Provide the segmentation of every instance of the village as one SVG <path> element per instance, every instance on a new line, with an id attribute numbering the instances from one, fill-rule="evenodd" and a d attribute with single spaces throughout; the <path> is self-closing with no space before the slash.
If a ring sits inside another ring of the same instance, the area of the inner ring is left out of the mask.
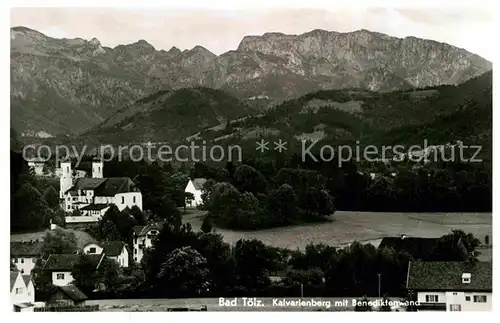
<path id="1" fill-rule="evenodd" d="M 77 285 L 83 280 L 74 277 L 75 266 L 84 266 L 89 273 L 114 268 L 109 262 L 128 272 L 147 263 L 144 258 L 154 246 L 158 237 L 165 227 L 170 225 L 168 218 L 160 221 L 144 221 L 139 225 L 135 225 L 115 240 L 91 240 L 73 249 L 71 253 L 49 253 L 43 240 L 49 238 L 57 240 L 62 228 L 51 222 L 46 234 L 38 239 L 11 241 L 11 301 L 14 311 L 98 311 L 99 305 Z M 469 261 L 421 261 L 429 250 L 439 249 L 442 238 L 401 234 L 365 241 L 367 245 L 376 244 L 379 251 L 385 248 L 409 253 L 413 258 L 406 263 L 405 290 L 412 293 L 413 309 L 421 311 L 429 310 L 452 311 L 477 310 L 491 310 L 492 280 L 491 256 Z M 105 164 L 101 160 L 92 159 L 87 170 L 75 169 L 70 161 L 62 162 L 51 176 L 59 179 L 59 190 L 58 199 L 65 214 L 64 230 L 85 231 L 86 227 L 99 224 L 110 209 L 120 212 L 135 209 L 143 212 L 143 194 L 131 177 L 103 177 Z M 206 178 L 189 178 L 184 187 L 185 209 L 196 211 L 204 202 L 204 187 L 208 182 Z M 44 301 L 37 301 L 33 274 L 48 276 L 49 295 L 44 289 Z M 49 176 L 43 170 L 43 163 L 30 161 L 27 165 L 34 177 L 42 178 Z M 461 239 L 453 247 L 465 259 L 471 258 L 469 242 Z M 85 289 L 91 293 L 109 290 L 109 281 L 98 281 L 95 286 Z M 488 251 L 491 245 L 487 236 L 480 241 L 476 239 L 473 249 Z M 282 270 L 275 270 L 270 278 L 277 283 L 290 279 Z M 379 274 L 377 299 L 381 300 L 393 295 L 380 294 L 381 283 Z M 211 228 L 203 228 L 208 224 L 195 217 L 203 232 L 212 232 Z M 389 310 L 412 310 L 404 307 L 389 308 Z M 35 270 L 35 265 L 42 261 L 44 265 Z M 363 301 L 362 294 L 355 298 Z M 210 299 L 203 306 L 213 303 Z M 222 227 L 218 232 L 226 233 Z M 299 296 L 305 297 L 303 290 Z M 217 307 L 215 302 L 210 308 Z M 86 259 L 82 265 L 82 256 Z"/>

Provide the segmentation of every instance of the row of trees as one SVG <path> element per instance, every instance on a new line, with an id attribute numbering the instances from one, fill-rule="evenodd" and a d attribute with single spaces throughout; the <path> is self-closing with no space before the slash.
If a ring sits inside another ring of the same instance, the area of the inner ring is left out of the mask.
<path id="1" fill-rule="evenodd" d="M 208 211 L 208 215 L 216 224 L 236 229 L 258 229 L 304 222 L 308 222 L 321 220 L 335 212 L 335 208 L 333 199 L 324 187 L 326 181 L 319 173 L 307 170 L 282 168 L 271 181 L 267 179 L 259 171 L 248 165 L 242 165 L 233 168 L 229 165 L 224 182 L 217 182 L 212 179 L 205 183 L 203 196 L 204 208 Z"/>
<path id="2" fill-rule="evenodd" d="M 378 274 L 391 279 L 384 279 L 381 292 L 395 297 L 407 295 L 405 287 L 408 262 L 416 257 L 404 251 L 397 251 L 390 248 L 376 248 L 370 244 L 361 244 L 356 242 L 345 248 L 339 249 L 323 244 L 312 244 L 306 247 L 304 251 L 283 249 L 267 246 L 258 240 L 240 240 L 233 246 L 224 242 L 222 236 L 213 232 L 193 231 L 190 224 L 179 227 L 166 225 L 151 248 L 147 249 L 141 264 L 145 279 L 139 290 L 155 297 L 246 296 L 300 296 L 300 285 L 304 287 L 304 296 L 349 296 L 354 297 L 378 295 Z M 458 261 L 473 261 L 478 253 L 474 253 L 479 241 L 471 235 L 460 231 L 454 231 L 440 239 L 437 248 L 430 249 L 425 260 Z M 273 283 L 272 276 L 280 276 L 283 280 Z M 460 240 L 463 244 L 465 252 L 457 247 Z"/>

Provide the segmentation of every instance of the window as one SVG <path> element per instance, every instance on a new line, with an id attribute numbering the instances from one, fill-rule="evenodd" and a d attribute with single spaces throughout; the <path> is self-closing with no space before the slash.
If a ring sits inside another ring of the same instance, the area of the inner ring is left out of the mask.
<path id="1" fill-rule="evenodd" d="M 24 263 L 24 258 L 21 258 L 21 263 Z"/>
<path id="2" fill-rule="evenodd" d="M 465 300 L 467 301 L 470 301 L 470 296 L 465 296 Z"/>
<path id="3" fill-rule="evenodd" d="M 459 304 L 450 304 L 450 311 L 461 311 L 461 305 Z"/>
<path id="4" fill-rule="evenodd" d="M 121 203 L 124 204 L 125 202 L 124 196 L 122 196 Z"/>
<path id="5" fill-rule="evenodd" d="M 438 295 L 426 295 L 426 302 L 438 302 L 438 299 L 439 301 Z"/>
<path id="6" fill-rule="evenodd" d="M 20 294 L 24 293 L 24 288 L 20 287 L 21 288 L 16 288 L 16 294 Z"/>
<path id="7" fill-rule="evenodd" d="M 134 243 L 137 243 L 137 238 L 134 238 Z"/>
<path id="8" fill-rule="evenodd" d="M 96 253 L 96 248 L 94 247 L 92 247 L 89 249 L 89 253 Z"/>
<path id="9" fill-rule="evenodd" d="M 138 262 L 137 261 L 137 257 L 134 257 L 134 261 Z"/>
<path id="10" fill-rule="evenodd" d="M 63 280 L 65 275 L 63 273 L 59 273 L 56 275 L 56 279 L 61 280 Z"/>
<path id="11" fill-rule="evenodd" d="M 133 196 L 133 202 L 135 205 L 136 201 L 136 196 Z"/>
<path id="12" fill-rule="evenodd" d="M 486 303 L 487 301 L 487 296 L 485 295 L 474 295 L 474 302 L 477 303 Z"/>
<path id="13" fill-rule="evenodd" d="M 14 263 L 18 263 L 18 259 L 16 257 L 14 260 Z"/>
<path id="14" fill-rule="evenodd" d="M 24 269 L 21 269 L 21 274 L 24 274 Z"/>
<path id="15" fill-rule="evenodd" d="M 453 292 L 453 295 L 457 295 L 457 292 Z"/>
<path id="16" fill-rule="evenodd" d="M 134 249 L 134 254 L 137 254 L 137 249 Z"/>

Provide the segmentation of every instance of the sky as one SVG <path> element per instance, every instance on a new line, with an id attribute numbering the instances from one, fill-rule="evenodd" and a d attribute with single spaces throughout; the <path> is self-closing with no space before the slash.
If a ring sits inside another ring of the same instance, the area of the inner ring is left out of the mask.
<path id="1" fill-rule="evenodd" d="M 169 49 L 174 46 L 182 50 L 201 45 L 218 55 L 224 52 L 236 49 L 244 35 L 261 35 L 267 32 L 282 32 L 288 34 L 299 34 L 316 29 L 343 32 L 364 29 L 375 31 L 398 37 L 414 36 L 448 43 L 467 50 L 490 60 L 494 58 L 494 45 L 484 39 L 495 39 L 493 32 L 493 15 L 490 10 L 465 8 L 448 9 L 444 8 L 415 9 L 379 8 L 315 9 L 287 9 L 281 8 L 228 10 L 157 8 L 130 9 L 119 8 L 11 8 L 11 26 L 25 26 L 39 31 L 49 36 L 57 38 L 74 38 L 78 37 L 89 40 L 95 37 L 105 46 L 113 47 L 122 44 L 133 43 L 143 38 L 157 49 Z"/>

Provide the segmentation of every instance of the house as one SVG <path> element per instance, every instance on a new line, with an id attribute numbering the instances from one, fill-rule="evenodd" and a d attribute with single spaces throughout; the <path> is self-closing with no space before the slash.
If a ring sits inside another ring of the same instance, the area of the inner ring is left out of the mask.
<path id="1" fill-rule="evenodd" d="M 61 162 L 62 173 L 60 179 L 60 197 L 62 201 L 63 210 L 69 213 L 75 210 L 81 210 L 82 216 L 70 216 L 66 217 L 66 223 L 90 223 L 98 221 L 106 211 L 111 204 L 115 204 L 120 211 L 127 207 L 131 208 L 135 205 L 142 210 L 142 194 L 133 181 L 127 177 L 119 177 L 103 178 L 103 161 L 92 161 L 92 177 L 75 178 L 71 168 L 71 162 Z"/>
<path id="2" fill-rule="evenodd" d="M 196 207 L 202 204 L 203 202 L 201 197 L 202 193 L 203 187 L 207 180 L 204 178 L 198 178 L 191 180 L 191 178 L 186 186 L 185 191 L 187 193 L 192 193 L 194 197 L 194 199 L 187 204 L 187 206 L 192 207 Z"/>
<path id="3" fill-rule="evenodd" d="M 408 237 L 404 234 L 399 237 L 384 237 L 380 243 L 379 248 L 391 248 L 397 251 L 405 251 L 409 254 L 415 259 L 426 260 L 432 255 L 438 246 L 439 238 Z"/>
<path id="4" fill-rule="evenodd" d="M 33 174 L 36 176 L 42 176 L 44 175 L 44 171 L 46 159 L 44 158 L 31 158 L 27 160 L 28 167 L 33 170 Z"/>
<path id="5" fill-rule="evenodd" d="M 121 241 L 105 241 L 107 242 L 90 243 L 86 244 L 83 249 L 83 252 L 87 254 L 100 254 L 104 253 L 106 257 L 114 260 L 122 267 L 129 267 L 129 254 L 128 249 L 125 243 Z"/>
<path id="6" fill-rule="evenodd" d="M 71 285 L 58 286 L 56 290 L 49 299 L 47 303 L 54 307 L 54 305 L 61 306 L 84 306 L 85 302 L 88 298 L 76 285 L 70 284 Z"/>
<path id="7" fill-rule="evenodd" d="M 38 241 L 32 241 L 26 242 L 20 241 L 22 242 L 11 242 L 11 259 L 21 274 L 30 274 L 32 270 L 35 266 L 36 262 L 41 256 L 41 251 L 42 243 Z"/>
<path id="8" fill-rule="evenodd" d="M 35 302 L 35 291 L 33 283 L 30 275 L 22 275 L 19 271 L 14 272 L 10 271 L 10 286 L 11 304 L 14 312 L 31 312 L 34 310 Z"/>
<path id="9" fill-rule="evenodd" d="M 78 255 L 74 254 L 50 254 L 42 270 L 52 272 L 52 284 L 56 286 L 64 286 L 68 285 L 72 283 L 74 279 L 72 275 L 73 267 L 78 261 Z M 94 265 L 96 269 L 97 269 L 103 258 L 105 254 L 98 254 L 94 255 L 88 255 L 89 258 Z"/>
<path id="10" fill-rule="evenodd" d="M 443 311 L 490 311 L 492 308 L 492 262 L 451 262 L 431 261 L 427 262 L 415 261 L 411 261 L 408 266 L 407 283 L 407 289 L 416 294 L 419 304 L 417 308 L 420 311 L 432 310 Z"/>
<path id="11" fill-rule="evenodd" d="M 154 239 L 160 232 L 163 227 L 163 223 L 154 223 L 144 226 L 137 226 L 133 227 L 132 231 L 133 251 L 133 260 L 138 263 L 141 261 L 144 254 L 144 249 L 151 247 Z"/>

